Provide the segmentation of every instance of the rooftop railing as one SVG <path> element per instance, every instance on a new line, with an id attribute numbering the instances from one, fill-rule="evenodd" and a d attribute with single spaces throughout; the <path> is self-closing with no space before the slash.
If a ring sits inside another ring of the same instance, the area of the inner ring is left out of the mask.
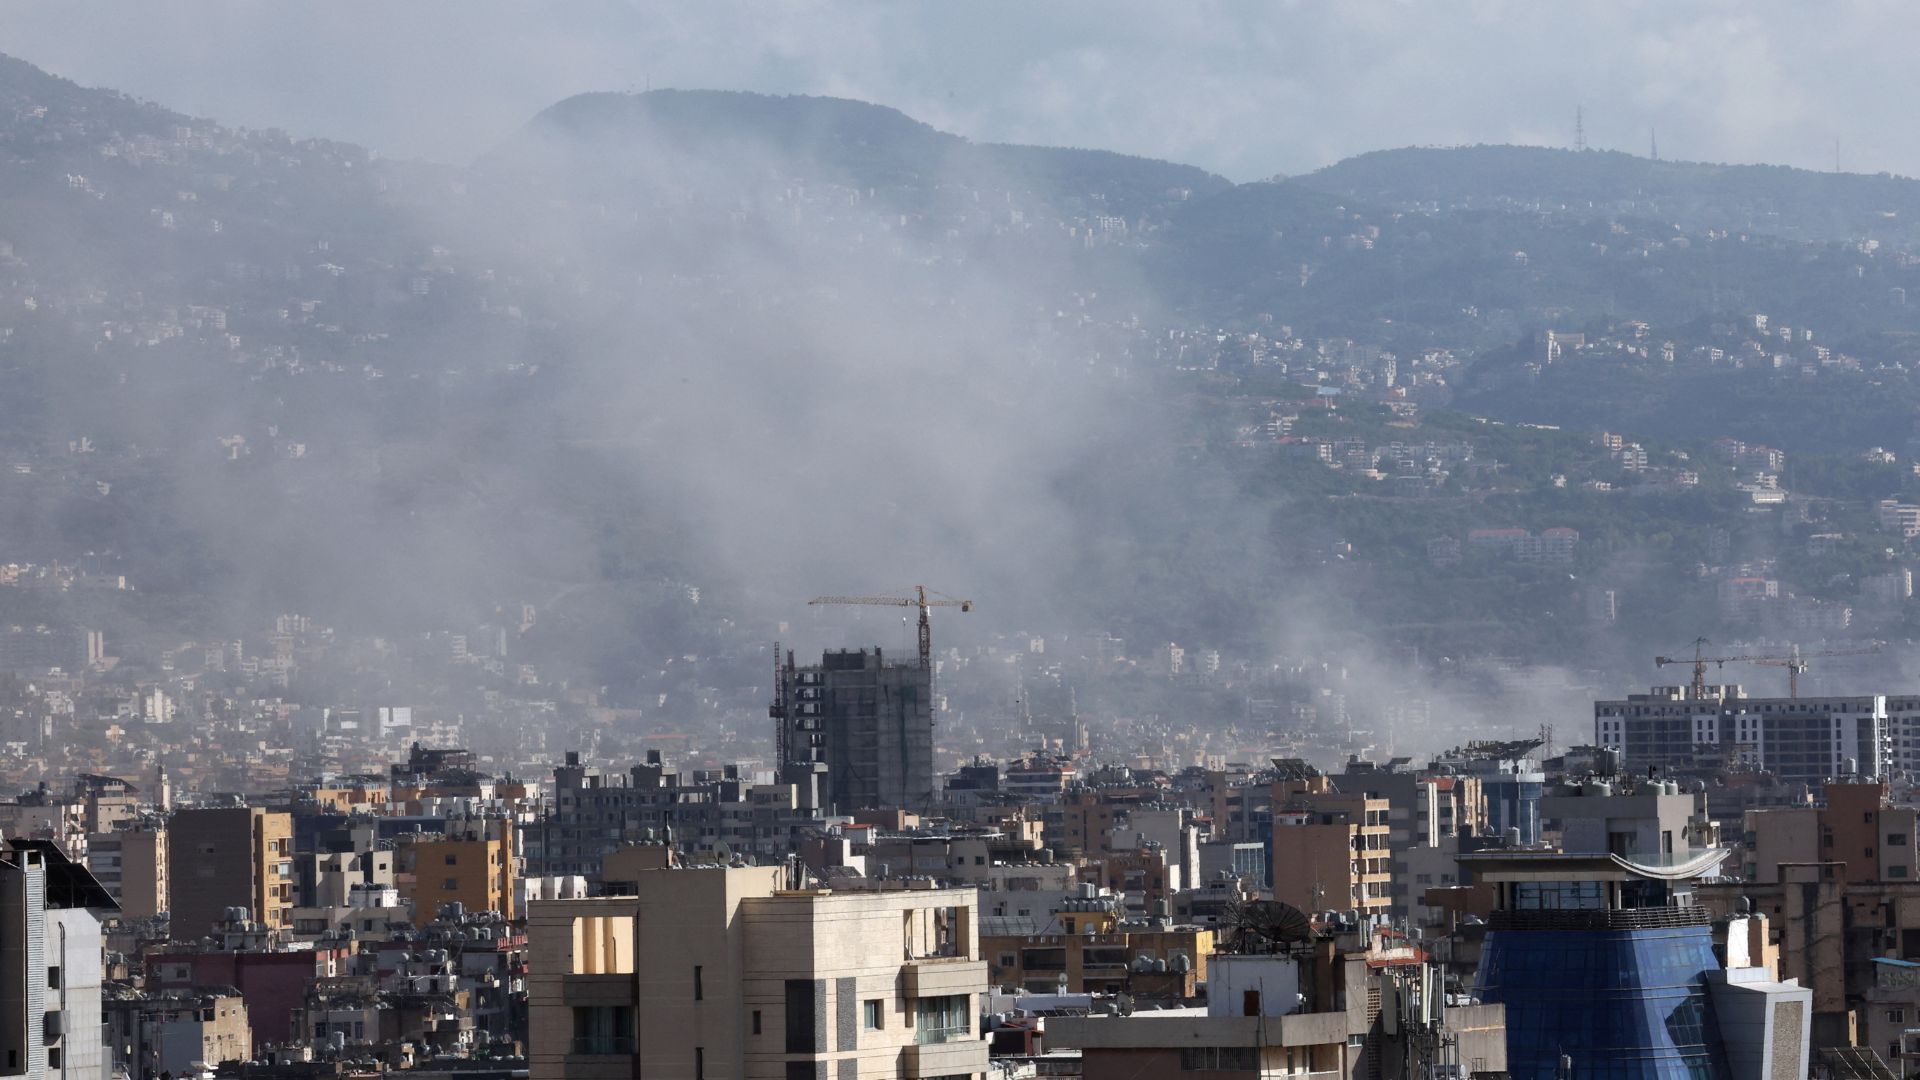
<path id="1" fill-rule="evenodd" d="M 1711 925 L 1711 916 L 1704 908 L 1688 906 L 1614 909 L 1610 910 L 1498 910 L 1491 913 L 1489 929 L 1523 931 L 1570 930 L 1598 931 L 1685 928 Z"/>

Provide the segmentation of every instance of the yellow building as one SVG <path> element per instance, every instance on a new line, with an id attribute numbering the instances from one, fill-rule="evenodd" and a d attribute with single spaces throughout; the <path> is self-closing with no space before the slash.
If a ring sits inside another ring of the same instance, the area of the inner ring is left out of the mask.
<path id="1" fill-rule="evenodd" d="M 511 920 L 515 917 L 517 871 L 513 854 L 513 824 L 508 818 L 452 819 L 444 835 L 426 835 L 404 844 L 396 884 L 404 899 L 412 906 L 416 922 L 430 921 L 446 903 L 459 902 L 469 911 L 494 911 Z"/>

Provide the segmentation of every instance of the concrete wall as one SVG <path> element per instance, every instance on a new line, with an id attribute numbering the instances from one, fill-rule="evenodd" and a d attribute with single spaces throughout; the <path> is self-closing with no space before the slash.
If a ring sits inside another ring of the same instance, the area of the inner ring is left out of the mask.
<path id="1" fill-rule="evenodd" d="M 1851 883 L 1871 882 L 1879 879 L 1880 810 L 1887 790 L 1883 782 L 1841 783 L 1827 783 L 1824 793 L 1828 805 L 1819 813 L 1822 835 L 1821 860 L 1846 862 L 1846 879 Z"/>
<path id="2" fill-rule="evenodd" d="M 1237 1016 L 1254 1015 L 1246 1010 L 1257 999 L 1258 1015 L 1276 1017 L 1298 1012 L 1300 1005 L 1301 983 L 1299 962 L 1289 957 L 1223 954 L 1213 957 L 1207 986 L 1209 1014 L 1213 1016 Z"/>
<path id="3" fill-rule="evenodd" d="M 109 1062 L 106 1050 L 101 1002 L 103 939 L 101 923 L 93 912 L 83 909 L 49 909 L 46 913 L 47 964 L 61 966 L 60 988 L 47 990 L 46 1009 L 62 1011 L 64 1030 L 59 1042 L 62 1052 L 62 1075 L 68 1080 L 106 1080 Z"/>
<path id="4" fill-rule="evenodd" d="M 168 878 L 168 831 L 163 827 L 153 829 L 123 830 L 118 834 L 121 840 L 121 892 L 119 897 L 123 918 L 134 919 L 148 917 L 170 910 L 170 892 Z"/>
<path id="5" fill-rule="evenodd" d="M 1274 899 L 1290 904 L 1304 911 L 1345 910 L 1356 907 L 1355 890 L 1358 884 L 1352 872 L 1355 827 L 1344 824 L 1276 825 L 1273 829 L 1270 860 L 1272 870 Z"/>
<path id="6" fill-rule="evenodd" d="M 236 998 L 220 998 L 213 1002 L 214 1019 L 210 1020 L 178 1018 L 150 1022 L 148 1045 L 158 1050 L 157 1060 L 144 1063 L 158 1071 L 170 1071 L 177 1077 L 200 1063 L 211 1066 L 230 1061 L 247 1061 L 252 1055 L 252 1044 L 244 1005 Z"/>
<path id="7" fill-rule="evenodd" d="M 402 895 L 413 909 L 416 923 L 430 922 L 445 903 L 459 902 L 470 911 L 495 911 L 510 919 L 515 917 L 515 893 L 509 839 L 442 839 L 417 842 L 406 846 L 413 858 L 413 873 L 403 880 Z"/>
<path id="8" fill-rule="evenodd" d="M 1778 883 L 1780 864 L 1814 862 L 1821 858 L 1819 842 L 1819 811 L 1812 808 L 1778 808 L 1746 811 L 1745 830 L 1752 838 L 1746 873 L 1751 880 L 1761 883 Z"/>
<path id="9" fill-rule="evenodd" d="M 1749 968 L 1709 973 L 1708 986 L 1733 1080 L 1771 1080 L 1806 1077 L 1809 1058 L 1813 991 L 1794 983 L 1772 981 L 1759 969 Z"/>

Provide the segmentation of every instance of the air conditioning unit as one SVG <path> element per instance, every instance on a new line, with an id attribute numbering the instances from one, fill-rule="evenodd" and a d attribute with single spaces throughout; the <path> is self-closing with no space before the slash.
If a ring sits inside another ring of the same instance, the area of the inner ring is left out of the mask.
<path id="1" fill-rule="evenodd" d="M 64 1027 L 63 1012 L 56 1010 L 46 1012 L 44 1016 L 44 1036 L 46 1041 L 50 1043 L 57 1040 L 62 1036 Z"/>

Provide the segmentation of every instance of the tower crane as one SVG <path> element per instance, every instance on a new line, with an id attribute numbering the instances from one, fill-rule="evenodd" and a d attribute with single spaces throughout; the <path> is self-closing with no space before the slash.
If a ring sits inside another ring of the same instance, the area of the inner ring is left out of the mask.
<path id="1" fill-rule="evenodd" d="M 934 607 L 954 607 L 963 612 L 971 612 L 974 601 L 944 597 L 930 598 L 926 586 L 914 586 L 915 595 L 911 597 L 883 596 L 820 596 L 807 601 L 809 605 L 868 605 L 918 608 L 918 654 L 921 667 L 931 672 L 931 632 L 930 609 Z"/>
<path id="2" fill-rule="evenodd" d="M 1790 698 L 1798 698 L 1798 679 L 1801 673 L 1807 669 L 1807 660 L 1813 658 L 1823 658 L 1874 654 L 1880 651 L 1881 645 L 1877 642 L 1870 647 L 1841 650 L 1829 650 L 1803 653 L 1797 645 L 1793 646 L 1789 655 L 1785 657 L 1755 659 L 1754 663 L 1762 665 L 1788 668 Z"/>
<path id="3" fill-rule="evenodd" d="M 1762 666 L 1784 667 L 1788 669 L 1790 698 L 1798 698 L 1798 675 L 1808 667 L 1807 660 L 1817 658 L 1863 655 L 1879 652 L 1881 646 L 1880 642 L 1864 648 L 1802 652 L 1796 644 L 1787 655 L 1748 654 L 1724 656 L 1704 656 L 1704 646 L 1711 643 L 1703 637 L 1696 639 L 1694 656 L 1689 660 L 1684 657 L 1655 656 L 1656 667 L 1682 663 L 1691 663 L 1693 669 L 1690 695 L 1696 700 L 1704 698 L 1706 665 L 1710 663 L 1721 666 L 1727 663 L 1751 663 Z"/>

